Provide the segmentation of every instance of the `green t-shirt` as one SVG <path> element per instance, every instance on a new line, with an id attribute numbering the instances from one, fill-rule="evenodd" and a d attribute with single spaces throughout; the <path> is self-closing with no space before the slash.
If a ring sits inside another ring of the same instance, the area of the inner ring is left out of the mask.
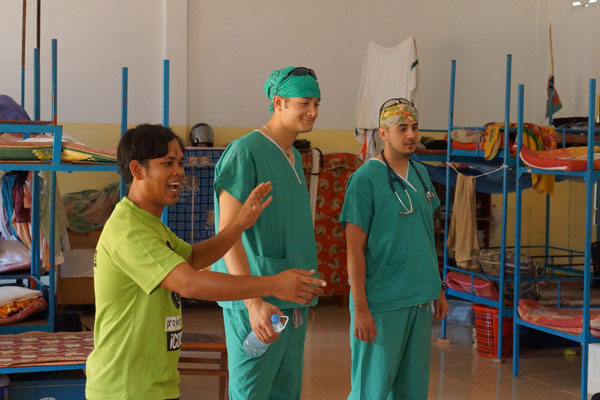
<path id="1" fill-rule="evenodd" d="M 179 295 L 159 286 L 160 282 L 178 265 L 184 262 L 192 254 L 191 246 L 179 238 L 155 216 L 141 209 L 127 198 L 122 198 L 105 225 L 97 246 L 94 273 L 96 312 L 94 332 L 94 349 L 87 361 L 86 397 L 90 400 L 101 399 L 163 399 L 179 397 L 179 375 L 177 368 L 181 344 L 182 325 Z"/>
<path id="2" fill-rule="evenodd" d="M 290 268 L 309 270 L 317 270 L 316 246 L 307 187 L 305 180 L 300 153 L 294 148 L 294 167 L 289 161 L 282 150 L 273 142 L 258 131 L 254 131 L 229 144 L 216 166 L 214 183 L 216 227 L 218 232 L 218 223 L 220 210 L 218 196 L 223 189 L 243 203 L 251 192 L 259 183 L 271 181 L 273 189 L 271 193 L 273 201 L 262 213 L 255 224 L 242 234 L 242 242 L 246 252 L 251 274 L 257 276 L 272 275 Z M 297 303 L 287 302 L 270 297 L 264 299 L 281 309 L 303 307 Z M 222 307 L 236 309 L 246 309 L 242 301 L 219 302 Z M 213 266 L 213 270 L 225 273 L 229 272 L 223 258 Z"/>
<path id="3" fill-rule="evenodd" d="M 425 190 L 413 166 L 409 167 L 405 185 L 410 197 L 410 201 L 399 183 L 394 184 L 397 194 L 409 210 L 411 200 L 414 211 L 406 215 L 399 214 L 406 211 L 390 187 L 387 168 L 383 163 L 376 159 L 371 159 L 357 170 L 351 177 L 347 185 L 345 201 L 340 218 L 342 224 L 349 222 L 361 227 L 368 236 L 365 254 L 366 262 L 366 293 L 369 309 L 374 312 L 388 311 L 425 303 L 439 297 L 441 287 L 433 229 L 433 211 L 439 207 L 440 202 L 436 195 L 429 203 L 425 196 Z M 428 188 L 435 194 L 427 170 L 418 163 L 414 163 Z M 355 307 L 352 300 L 349 307 Z"/>

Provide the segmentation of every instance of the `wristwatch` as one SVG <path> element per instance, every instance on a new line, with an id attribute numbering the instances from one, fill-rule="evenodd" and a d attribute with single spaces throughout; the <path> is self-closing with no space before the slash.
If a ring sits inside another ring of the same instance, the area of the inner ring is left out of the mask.
<path id="1" fill-rule="evenodd" d="M 441 288 L 442 290 L 446 290 L 448 288 L 446 283 L 443 281 L 442 280 Z"/>

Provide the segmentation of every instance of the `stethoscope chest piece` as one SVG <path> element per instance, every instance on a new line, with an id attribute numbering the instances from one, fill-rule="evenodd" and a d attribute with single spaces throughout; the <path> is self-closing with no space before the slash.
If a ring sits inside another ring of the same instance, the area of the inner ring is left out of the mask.
<path id="1" fill-rule="evenodd" d="M 434 193 L 429 190 L 426 190 L 425 195 L 426 198 L 429 203 L 431 203 L 432 199 L 436 197 L 435 196 Z"/>

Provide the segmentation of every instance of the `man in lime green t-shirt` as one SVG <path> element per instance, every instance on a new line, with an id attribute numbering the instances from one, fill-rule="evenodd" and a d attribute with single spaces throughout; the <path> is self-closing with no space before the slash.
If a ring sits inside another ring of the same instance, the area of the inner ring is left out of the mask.
<path id="1" fill-rule="evenodd" d="M 440 203 L 434 192 L 426 168 L 410 159 L 418 143 L 418 113 L 411 103 L 404 99 L 391 99 L 382 106 L 379 117 L 380 125 L 379 134 L 385 145 L 381 154 L 369 160 L 352 175 L 347 185 L 345 200 L 340 219 L 346 230 L 349 280 L 351 287 L 350 309 L 351 313 L 350 341 L 352 352 L 351 392 L 348 400 L 373 399 L 402 399 L 427 400 L 432 312 L 429 304 L 433 299 L 435 319 L 443 319 L 448 310 L 439 275 L 433 232 L 433 213 Z"/>
<path id="2" fill-rule="evenodd" d="M 128 195 L 119 202 L 105 226 L 97 246 L 94 274 L 96 309 L 94 332 L 94 349 L 87 361 L 86 397 L 90 400 L 101 399 L 173 399 L 179 397 L 177 364 L 181 345 L 182 325 L 180 296 L 211 300 L 233 300 L 266 296 L 274 296 L 287 301 L 310 304 L 319 293 L 324 282 L 311 276 L 313 271 L 291 270 L 276 275 L 260 277 L 238 276 L 199 270 L 217 261 L 238 240 L 243 231 L 251 226 L 273 198 L 265 199 L 271 190 L 270 182 L 259 183 L 252 191 L 230 225 L 211 239 L 191 245 L 178 238 L 160 219 L 165 206 L 175 204 L 183 177 L 184 144 L 170 129 L 157 125 L 141 125 L 127 131 L 118 145 L 118 161 L 120 170 L 126 182 L 130 184 Z"/>

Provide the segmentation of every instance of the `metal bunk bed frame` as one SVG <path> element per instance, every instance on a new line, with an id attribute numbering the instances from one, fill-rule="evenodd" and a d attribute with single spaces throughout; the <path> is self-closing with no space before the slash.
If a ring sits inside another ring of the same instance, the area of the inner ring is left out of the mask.
<path id="1" fill-rule="evenodd" d="M 518 159 L 517 164 L 516 220 L 515 231 L 515 249 L 516 253 L 520 252 L 521 244 L 522 190 L 521 181 L 524 174 L 529 173 L 560 175 L 580 178 L 584 180 L 586 187 L 584 262 L 583 267 L 583 323 L 582 332 L 577 336 L 527 322 L 521 319 L 518 314 L 518 305 L 520 297 L 520 261 L 518 256 L 515 261 L 515 281 L 513 319 L 514 317 L 513 336 L 513 376 L 519 376 L 519 356 L 520 344 L 518 335 L 520 326 L 534 329 L 580 343 L 582 347 L 581 356 L 582 360 L 581 373 L 580 396 L 582 400 L 587 399 L 587 395 L 589 347 L 589 343 L 600 343 L 600 338 L 593 337 L 590 331 L 590 310 L 591 262 L 592 219 L 594 209 L 593 186 L 600 178 L 600 171 L 594 170 L 594 154 L 593 147 L 595 143 L 595 126 L 594 122 L 596 83 L 596 79 L 590 79 L 589 86 L 587 169 L 584 171 L 552 171 L 527 167 Z M 518 118 L 517 155 L 521 152 L 523 129 L 524 87 L 521 83 L 518 88 Z M 596 226 L 596 238 L 600 237 L 600 227 Z M 547 210 L 547 218 L 549 209 L 548 205 Z"/>
<path id="2" fill-rule="evenodd" d="M 31 163 L 27 164 L 5 163 L 0 162 L 0 169 L 11 170 L 34 171 L 34 176 L 32 184 L 32 232 L 31 269 L 29 274 L 3 274 L 0 278 L 4 280 L 28 281 L 48 292 L 48 306 L 47 313 L 48 317 L 43 323 L 33 323 L 29 322 L 13 324 L 0 327 L 0 335 L 22 333 L 31 331 L 54 332 L 56 328 L 55 323 L 55 313 L 56 309 L 55 296 L 56 281 L 54 260 L 55 228 L 56 172 L 91 171 L 110 171 L 119 172 L 117 165 L 98 165 L 66 164 L 61 162 L 62 140 L 62 126 L 57 124 L 57 39 L 52 39 L 52 122 L 40 121 L 39 92 L 40 84 L 39 51 L 34 49 L 34 110 L 34 121 L 27 123 L 0 123 L 0 132 L 13 133 L 23 133 L 26 138 L 32 133 L 49 133 L 53 135 L 52 161 L 48 163 Z M 42 280 L 42 275 L 40 263 L 40 206 L 39 171 L 50 171 L 50 199 L 49 216 L 50 220 L 49 255 L 52 264 L 48 274 L 49 283 L 46 285 Z M 60 364 L 58 365 L 46 365 L 0 368 L 0 374 L 77 370 L 85 369 L 85 364 Z M 169 120 L 169 90 L 170 60 L 163 60 L 163 104 L 162 121 L 164 126 L 168 126 Z M 121 115 L 121 137 L 127 129 L 128 95 L 128 68 L 124 67 L 122 71 Z M 126 188 L 123 179 L 121 179 L 121 198 L 126 194 Z"/>

